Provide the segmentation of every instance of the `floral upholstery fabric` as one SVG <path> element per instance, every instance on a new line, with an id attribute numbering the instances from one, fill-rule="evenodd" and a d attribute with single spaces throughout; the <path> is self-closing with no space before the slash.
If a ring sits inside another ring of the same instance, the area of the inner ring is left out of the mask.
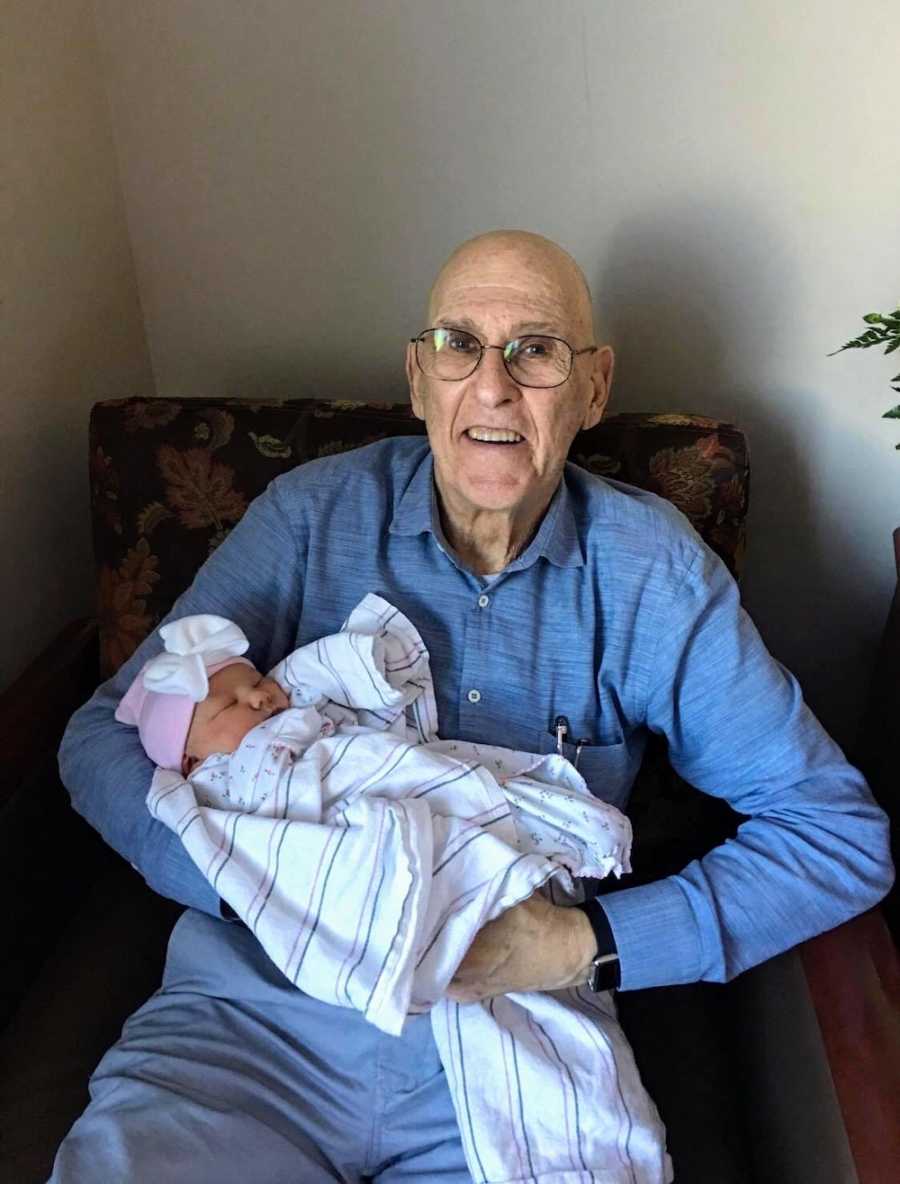
<path id="1" fill-rule="evenodd" d="M 424 425 L 412 416 L 408 404 L 289 401 L 127 399 L 98 403 L 91 414 L 90 467 L 94 541 L 97 569 L 102 673 L 112 674 L 165 614 L 208 555 L 221 543 L 252 501 L 275 476 L 307 460 L 355 448 L 389 436 L 424 433 Z M 748 456 L 745 438 L 738 429 L 711 419 L 681 414 L 624 414 L 610 418 L 575 439 L 570 457 L 588 470 L 651 490 L 674 502 L 737 575 L 742 559 L 748 490 Z"/>

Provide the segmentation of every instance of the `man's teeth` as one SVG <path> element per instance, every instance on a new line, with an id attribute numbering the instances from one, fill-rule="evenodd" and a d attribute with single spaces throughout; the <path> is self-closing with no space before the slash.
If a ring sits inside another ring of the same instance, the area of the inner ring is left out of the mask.
<path id="1" fill-rule="evenodd" d="M 518 443 L 524 438 L 517 433 L 510 430 L 474 427 L 467 430 L 468 436 L 476 441 L 498 443 Z"/>

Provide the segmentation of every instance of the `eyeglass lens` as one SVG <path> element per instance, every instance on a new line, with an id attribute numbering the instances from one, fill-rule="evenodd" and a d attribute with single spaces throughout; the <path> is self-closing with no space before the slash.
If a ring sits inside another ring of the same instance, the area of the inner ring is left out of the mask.
<path id="1" fill-rule="evenodd" d="M 572 367 L 572 351 L 568 344 L 555 338 L 541 335 L 529 335 L 510 342 L 503 348 L 503 361 L 512 379 L 523 386 L 550 388 L 559 385 L 567 379 Z M 438 328 L 424 332 L 416 341 L 416 360 L 425 374 L 444 380 L 458 381 L 472 374 L 481 360 L 482 346 L 477 338 L 462 330 Z"/>

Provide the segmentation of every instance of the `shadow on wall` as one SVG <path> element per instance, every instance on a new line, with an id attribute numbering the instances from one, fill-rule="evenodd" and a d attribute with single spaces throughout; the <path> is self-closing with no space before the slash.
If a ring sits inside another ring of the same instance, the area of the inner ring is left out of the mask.
<path id="1" fill-rule="evenodd" d="M 617 347 L 617 368 L 612 410 L 688 410 L 735 422 L 749 434 L 753 467 L 748 560 L 741 592 L 771 651 L 798 675 L 811 706 L 844 745 L 855 737 L 881 616 L 867 630 L 860 623 L 873 613 L 860 611 L 860 585 L 870 561 L 846 521 L 829 522 L 815 498 L 815 488 L 826 479 L 814 454 L 815 434 L 810 428 L 823 413 L 822 395 L 813 390 L 788 388 L 797 367 L 788 338 L 796 297 L 795 268 L 776 231 L 755 212 L 725 199 L 679 206 L 669 201 L 635 214 L 618 226 L 594 282 L 601 330 Z"/>
<path id="2" fill-rule="evenodd" d="M 616 229 L 596 284 L 598 313 L 617 349 L 617 367 L 612 410 L 688 410 L 735 422 L 749 434 L 755 476 L 750 521 L 751 545 L 777 554 L 780 545 L 811 538 L 815 525 L 811 501 L 809 455 L 795 407 L 788 407 L 765 382 L 771 356 L 778 353 L 784 331 L 780 310 L 791 301 L 791 275 L 787 262 L 777 249 L 771 228 L 760 224 L 759 217 L 724 201 L 719 204 L 664 205 L 633 216 Z M 771 522 L 765 511 L 775 501 L 790 513 Z"/>
<path id="3" fill-rule="evenodd" d="M 615 230 L 596 281 L 596 304 L 618 350 L 617 393 L 635 410 L 636 401 L 670 409 L 718 409 L 721 417 L 758 412 L 767 399 L 760 387 L 761 355 L 778 352 L 784 335 L 782 309 L 791 302 L 791 262 L 780 252 L 771 227 L 762 223 L 759 216 L 724 200 L 719 204 L 692 204 L 680 208 L 670 201 L 625 220 Z"/>
<path id="4" fill-rule="evenodd" d="M 267 356 L 250 356 L 245 360 L 231 356 L 224 368 L 223 389 L 228 396 L 250 399 L 344 399 L 348 400 L 402 402 L 408 398 L 408 390 L 403 367 L 406 339 L 398 337 L 393 366 L 381 357 L 374 358 L 371 367 L 366 367 L 356 352 L 348 349 L 341 354 L 330 344 L 317 343 Z"/>

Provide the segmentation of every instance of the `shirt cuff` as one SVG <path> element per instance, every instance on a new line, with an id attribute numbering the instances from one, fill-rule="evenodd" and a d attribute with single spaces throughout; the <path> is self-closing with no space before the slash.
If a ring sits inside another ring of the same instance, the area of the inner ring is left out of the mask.
<path id="1" fill-rule="evenodd" d="M 603 909 L 609 921 L 620 961 L 620 990 L 628 990 L 693 982 L 701 978 L 702 948 L 699 927 L 686 895 L 673 879 L 664 879 L 657 882 L 605 894 L 601 897 Z"/>

